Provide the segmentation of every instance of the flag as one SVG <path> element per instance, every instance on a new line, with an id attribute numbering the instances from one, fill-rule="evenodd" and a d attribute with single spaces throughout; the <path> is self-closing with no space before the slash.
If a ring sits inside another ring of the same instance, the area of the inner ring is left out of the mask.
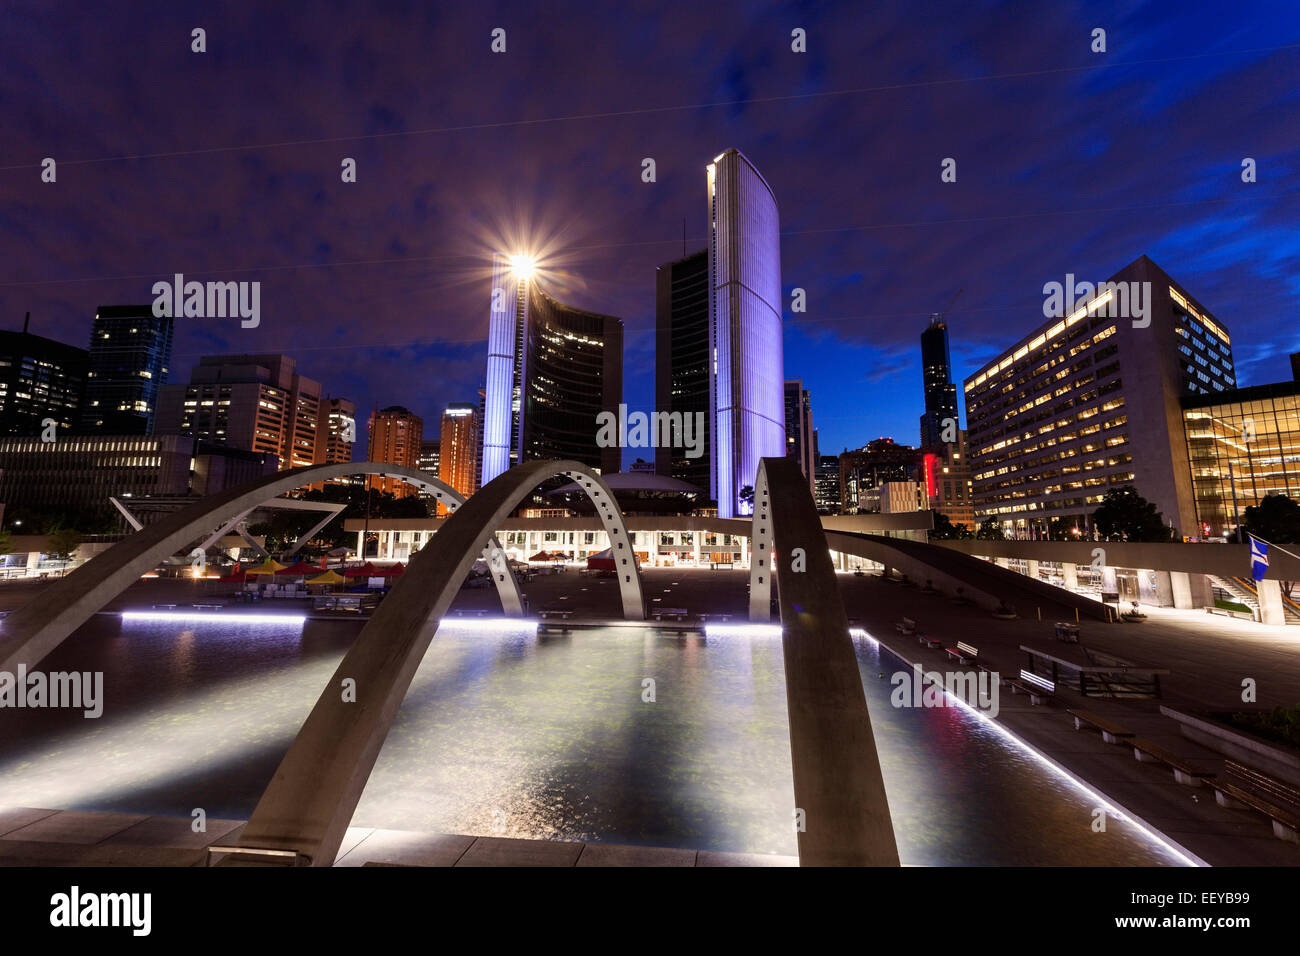
<path id="1" fill-rule="evenodd" d="M 1269 544 L 1249 534 L 1252 579 L 1257 582 L 1262 580 L 1265 576 L 1269 567 L 1268 554 Z"/>

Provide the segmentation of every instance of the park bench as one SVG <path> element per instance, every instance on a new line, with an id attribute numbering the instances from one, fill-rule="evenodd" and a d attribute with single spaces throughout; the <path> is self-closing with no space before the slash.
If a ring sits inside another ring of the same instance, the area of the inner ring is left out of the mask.
<path id="1" fill-rule="evenodd" d="M 1227 808 L 1251 808 L 1271 818 L 1274 836 L 1291 842 L 1300 842 L 1300 789 L 1233 761 L 1225 761 L 1225 776 L 1207 781 L 1216 793 L 1216 802 Z"/>
<path id="2" fill-rule="evenodd" d="M 1159 762 L 1171 767 L 1176 782 L 1188 786 L 1199 787 L 1204 780 L 1216 776 L 1213 772 L 1198 769 L 1191 766 L 1187 760 L 1146 738 L 1134 737 L 1128 742 L 1133 748 L 1134 756 L 1139 762 Z"/>
<path id="3" fill-rule="evenodd" d="M 958 660 L 963 665 L 974 663 L 978 656 L 978 649 L 970 645 L 963 642 L 958 642 L 956 647 L 944 648 L 947 654 L 950 658 Z"/>
<path id="4" fill-rule="evenodd" d="M 1105 743 L 1112 744 L 1126 743 L 1136 735 L 1110 720 L 1093 712 L 1082 710 L 1067 710 L 1068 715 L 1073 716 L 1076 730 L 1083 729 L 1084 725 L 1089 725 L 1098 729 Z"/>
<path id="5" fill-rule="evenodd" d="M 1035 706 L 1045 703 L 1055 695 L 1055 683 L 1029 670 L 1021 669 L 1018 679 L 1008 679 L 1014 693 L 1030 696 L 1031 706 Z"/>
<path id="6" fill-rule="evenodd" d="M 572 608 L 565 606 L 547 606 L 539 610 L 539 616 L 544 619 L 553 617 L 557 617 L 565 621 L 575 613 Z"/>
<path id="7" fill-rule="evenodd" d="M 934 638 L 923 633 L 918 632 L 917 635 L 919 643 L 929 648 L 934 648 L 936 649 L 942 646 L 942 642 L 938 639 Z"/>
<path id="8" fill-rule="evenodd" d="M 917 627 L 916 622 L 912 619 L 904 617 L 895 626 L 898 633 L 908 636 L 916 635 L 917 631 Z"/>
<path id="9" fill-rule="evenodd" d="M 681 608 L 657 607 L 651 611 L 652 617 L 656 620 L 661 620 L 667 616 L 679 621 L 684 620 L 688 613 L 687 609 Z"/>

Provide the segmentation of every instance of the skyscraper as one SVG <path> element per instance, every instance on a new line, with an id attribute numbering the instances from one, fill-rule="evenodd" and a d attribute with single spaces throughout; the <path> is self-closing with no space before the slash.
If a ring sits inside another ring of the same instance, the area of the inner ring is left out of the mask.
<path id="1" fill-rule="evenodd" d="M 786 455 L 798 461 L 814 495 L 816 490 L 816 465 L 817 461 L 811 407 L 810 393 L 802 387 L 802 380 L 793 380 L 784 382 L 784 394 Z"/>
<path id="2" fill-rule="evenodd" d="M 616 414 L 622 399 L 623 324 L 619 318 L 580 310 L 559 302 L 539 288 L 529 260 L 497 254 L 494 259 L 484 410 L 481 481 L 485 484 L 520 461 L 543 459 L 574 459 L 608 474 L 620 470 L 621 448 L 597 446 L 597 417 L 603 410 Z"/>
<path id="3" fill-rule="evenodd" d="M 368 460 L 399 465 L 418 470 L 422 438 L 423 420 L 402 406 L 391 406 L 372 413 L 369 422 Z M 401 497 L 413 496 L 418 493 L 415 486 L 396 478 L 370 479 L 367 487 Z"/>
<path id="4" fill-rule="evenodd" d="M 920 420 L 920 447 L 929 450 L 954 442 L 959 425 L 956 384 L 952 381 L 948 333 L 940 315 L 933 314 L 927 327 L 920 335 L 923 374 L 924 412 Z M 952 421 L 950 429 L 945 427 L 945 421 Z M 945 441 L 944 434 L 951 436 Z"/>
<path id="5" fill-rule="evenodd" d="M 159 393 L 155 433 L 188 435 L 226 446 L 278 455 L 280 470 L 327 461 L 351 459 L 351 444 L 342 441 L 349 419 L 353 422 L 351 430 L 355 441 L 355 405 L 339 398 L 321 407 L 321 384 L 298 374 L 294 358 L 279 354 L 203 356 L 192 371 L 189 385 L 167 385 Z M 322 435 L 322 425 L 339 431 Z"/>
<path id="6" fill-rule="evenodd" d="M 166 384 L 173 339 L 173 318 L 154 316 L 151 305 L 99 306 L 93 321 L 89 350 L 88 369 L 79 431 L 88 434 L 143 435 L 152 432 L 159 390 Z"/>
<path id="7" fill-rule="evenodd" d="M 710 486 L 711 456 L 709 438 L 709 330 L 708 253 L 706 249 L 658 267 L 656 274 L 656 411 L 685 416 L 702 416 L 704 437 L 703 454 L 695 458 L 687 457 L 685 448 L 657 447 L 655 454 L 656 474 L 688 482 L 706 492 Z"/>
<path id="8" fill-rule="evenodd" d="M 441 447 L 441 436 L 435 436 L 431 438 L 424 438 L 421 443 L 418 469 L 440 477 Z"/>
<path id="9" fill-rule="evenodd" d="M 43 422 L 51 418 L 64 435 L 78 424 L 88 357 L 85 350 L 29 333 L 26 319 L 22 332 L 0 331 L 0 435 L 37 436 L 44 431 Z"/>
<path id="10" fill-rule="evenodd" d="M 467 497 L 477 492 L 475 461 L 480 451 L 479 424 L 477 408 L 472 404 L 451 404 L 444 411 L 441 422 L 441 443 L 439 457 L 439 478 Z"/>
<path id="11" fill-rule="evenodd" d="M 356 405 L 347 399 L 330 397 L 320 401 L 316 434 L 316 449 L 313 457 L 314 463 L 334 463 L 351 461 L 353 448 L 356 440 Z"/>
<path id="12" fill-rule="evenodd" d="M 785 456 L 779 219 L 776 200 L 767 182 L 743 154 L 733 148 L 716 157 L 707 167 L 709 243 L 709 312 L 711 460 L 710 493 L 717 502 L 719 518 L 751 513 L 753 505 L 742 500 L 742 489 L 753 486 L 760 458 Z"/>

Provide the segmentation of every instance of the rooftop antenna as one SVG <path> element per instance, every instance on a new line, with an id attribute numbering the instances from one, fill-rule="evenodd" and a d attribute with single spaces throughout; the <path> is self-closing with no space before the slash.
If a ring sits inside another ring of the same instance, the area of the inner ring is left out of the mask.
<path id="1" fill-rule="evenodd" d="M 931 314 L 931 324 L 933 325 L 941 323 L 946 315 L 950 312 L 953 306 L 957 300 L 964 291 L 964 287 L 959 289 L 947 306 L 942 312 Z"/>

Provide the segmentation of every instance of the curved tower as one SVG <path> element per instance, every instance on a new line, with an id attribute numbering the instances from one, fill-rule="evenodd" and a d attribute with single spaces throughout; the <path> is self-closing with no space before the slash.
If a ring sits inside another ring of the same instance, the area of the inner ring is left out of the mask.
<path id="1" fill-rule="evenodd" d="M 719 518 L 752 513 L 752 504 L 741 499 L 741 490 L 753 486 L 761 458 L 785 456 L 784 397 L 779 221 L 776 199 L 766 181 L 744 155 L 734 148 L 718 156 L 707 168 L 710 237 L 709 258 L 709 317 L 711 454 L 710 492 L 717 502 Z"/>

